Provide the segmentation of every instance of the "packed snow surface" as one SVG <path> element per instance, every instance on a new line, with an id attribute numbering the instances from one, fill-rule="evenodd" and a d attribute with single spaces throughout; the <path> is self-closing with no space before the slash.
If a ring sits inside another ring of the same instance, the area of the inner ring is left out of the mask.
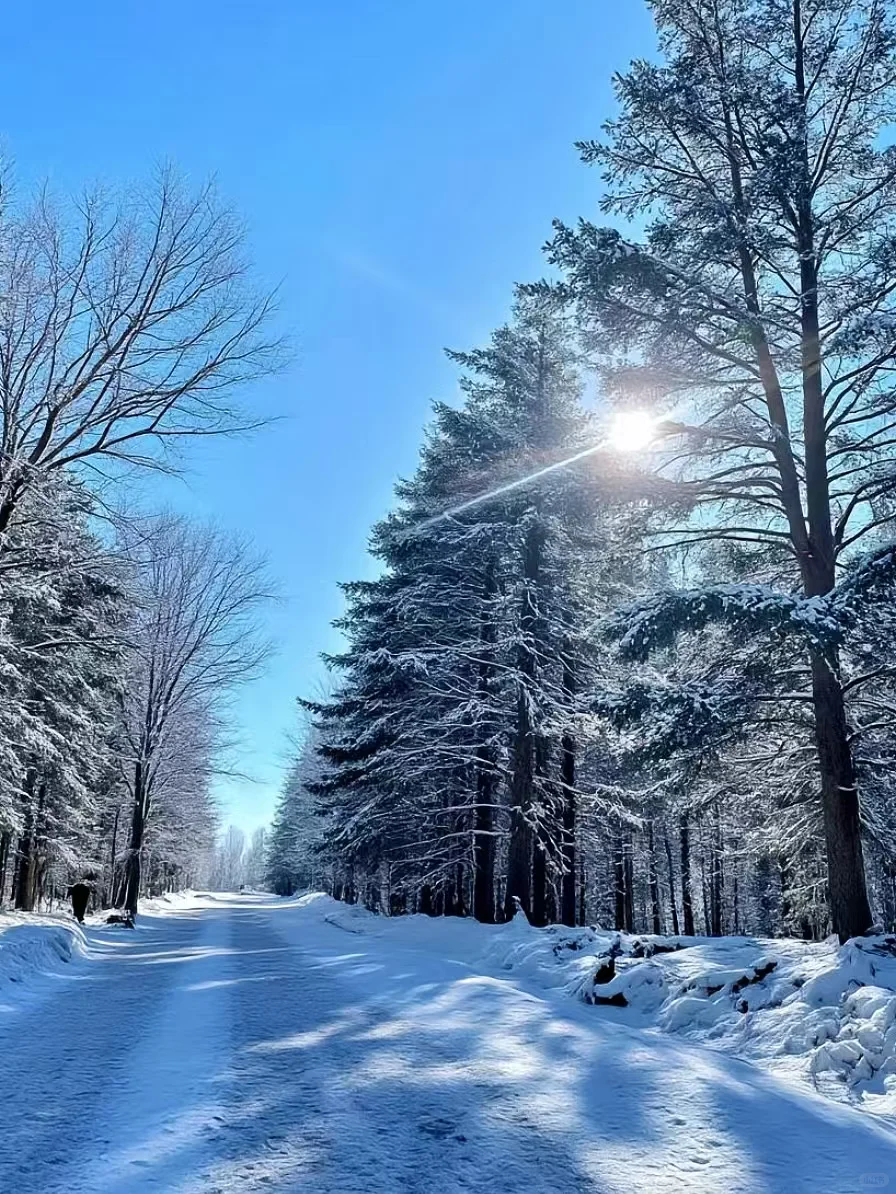
<path id="1" fill-rule="evenodd" d="M 0 1051 L 7 1098 L 0 1144 L 0 1189 L 29 1194 L 272 1191 L 354 1192 L 583 1191 L 619 1194 L 816 1191 L 837 1194 L 896 1184 L 896 1133 L 884 1105 L 873 1116 L 849 1102 L 887 1099 L 896 964 L 884 940 L 839 948 L 778 942 L 633 939 L 587 930 L 533 930 L 521 920 L 493 929 L 458 920 L 382 919 L 316 895 L 290 901 L 254 896 L 201 896 L 152 906 L 133 931 L 91 924 L 81 933 L 50 921 L 27 932 L 69 935 L 71 962 L 28 956 L 34 998 L 0 1000 Z M 616 975 L 595 985 L 594 976 L 612 954 Z M 846 1093 L 833 1100 L 813 1087 L 825 1081 Z M 23 926 L 0 923 L 0 945 Z M 588 1003 L 615 992 L 624 1007 Z M 0 947 L 0 984 L 8 983 Z"/>

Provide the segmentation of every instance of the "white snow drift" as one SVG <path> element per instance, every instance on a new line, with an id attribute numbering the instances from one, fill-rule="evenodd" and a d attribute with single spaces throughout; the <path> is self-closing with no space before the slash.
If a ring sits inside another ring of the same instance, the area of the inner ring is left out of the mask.
<path id="1" fill-rule="evenodd" d="M 635 936 L 589 928 L 532 928 L 520 913 L 509 925 L 489 927 L 466 920 L 414 916 L 391 920 L 314 895 L 299 902 L 318 901 L 325 919 L 344 929 L 428 950 L 494 973 L 510 973 L 595 1005 L 593 1014 L 682 1035 L 811 1084 L 826 1095 L 851 1101 L 878 1114 L 896 1117 L 896 937 L 859 938 L 840 947 L 835 940 L 819 943 L 774 939 Z M 595 975 L 605 979 L 610 958 L 616 975 L 596 984 Z"/>

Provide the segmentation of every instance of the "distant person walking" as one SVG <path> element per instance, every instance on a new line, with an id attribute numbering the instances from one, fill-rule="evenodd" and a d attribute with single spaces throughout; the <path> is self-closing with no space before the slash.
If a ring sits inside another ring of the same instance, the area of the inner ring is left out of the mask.
<path id="1" fill-rule="evenodd" d="M 70 886 L 69 892 L 71 899 L 73 913 L 78 923 L 83 923 L 88 905 L 93 889 L 92 884 L 82 880 Z"/>

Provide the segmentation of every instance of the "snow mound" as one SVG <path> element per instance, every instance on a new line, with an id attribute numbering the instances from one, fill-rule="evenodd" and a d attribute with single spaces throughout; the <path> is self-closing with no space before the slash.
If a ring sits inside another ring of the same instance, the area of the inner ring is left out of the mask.
<path id="1" fill-rule="evenodd" d="M 60 974 L 73 959 L 86 953 L 87 945 L 83 931 L 73 920 L 60 916 L 0 912 L 0 1001 L 6 1001 L 20 988 L 30 987 L 38 978 Z"/>
<path id="2" fill-rule="evenodd" d="M 454 960 L 477 972 L 513 978 L 526 987 L 557 992 L 592 1005 L 595 1014 L 685 1038 L 752 1062 L 795 1082 L 814 1086 L 821 1094 L 896 1118 L 896 936 L 856 939 L 840 947 L 833 938 L 819 944 L 787 939 L 636 936 L 592 927 L 532 927 L 521 913 L 506 925 L 486 926 L 465 918 L 431 918 L 422 914 L 390 919 L 310 892 L 292 900 L 297 916 L 310 917 L 344 933 Z"/>
<path id="3" fill-rule="evenodd" d="M 626 1008 L 633 1017 L 649 1018 L 661 1031 L 680 1034 L 813 1083 L 824 1094 L 857 1103 L 880 1114 L 896 1117 L 896 938 L 876 937 L 850 941 L 841 948 L 830 942 L 812 945 L 793 941 L 760 941 L 744 938 L 675 940 L 673 948 L 659 950 L 650 960 L 636 960 L 643 952 L 637 941 L 619 935 L 605 953 L 595 958 L 594 976 L 579 991 L 588 1003 Z"/>

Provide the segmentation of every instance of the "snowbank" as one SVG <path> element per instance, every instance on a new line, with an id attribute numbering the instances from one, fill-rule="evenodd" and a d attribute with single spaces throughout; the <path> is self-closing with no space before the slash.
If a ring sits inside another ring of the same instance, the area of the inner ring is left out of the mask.
<path id="1" fill-rule="evenodd" d="M 833 940 L 822 943 L 767 939 L 633 936 L 591 928 L 532 928 L 521 914 L 504 926 L 483 926 L 471 920 L 417 916 L 390 919 L 310 893 L 290 901 L 296 911 L 296 944 L 306 937 L 311 921 L 350 934 L 383 939 L 390 947 L 429 953 L 466 965 L 478 973 L 509 976 L 531 986 L 592 1004 L 595 1015 L 692 1039 L 814 1087 L 827 1096 L 849 1101 L 882 1116 L 896 1117 L 896 937 L 877 937 L 851 941 L 841 947 Z"/>
<path id="2" fill-rule="evenodd" d="M 150 914 L 156 916 L 196 907 L 200 907 L 209 900 L 213 898 L 210 893 L 188 890 L 170 893 L 159 896 L 148 898 L 141 898 L 138 903 L 138 914 Z"/>
<path id="3" fill-rule="evenodd" d="M 63 915 L 38 915 L 3 911 L 0 915 L 0 1008 L 17 998 L 26 989 L 31 989 L 39 979 L 62 974 L 72 961 L 86 953 L 87 943 L 81 927 L 72 919 Z"/>
<path id="4" fill-rule="evenodd" d="M 87 956 L 92 947 L 102 950 L 103 942 L 101 938 L 109 911 L 88 915 L 85 926 L 81 926 L 67 913 L 40 914 L 2 911 L 0 915 L 0 1010 L 45 987 L 41 980 L 68 975 L 71 963 Z M 183 892 L 140 901 L 140 912 L 155 917 L 203 906 L 203 893 Z"/>

